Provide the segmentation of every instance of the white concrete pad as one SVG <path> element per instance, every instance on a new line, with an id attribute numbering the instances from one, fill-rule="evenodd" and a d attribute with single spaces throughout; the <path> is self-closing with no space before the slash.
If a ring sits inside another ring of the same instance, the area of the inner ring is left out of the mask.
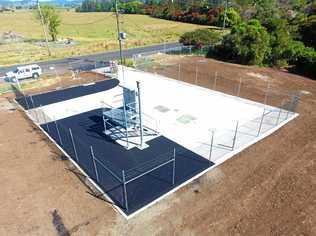
<path id="1" fill-rule="evenodd" d="M 144 124 L 170 139 L 206 158 L 210 158 L 215 161 L 233 150 L 245 145 L 279 123 L 288 119 L 295 115 L 284 110 L 226 94 L 158 75 L 120 66 L 118 69 L 118 77 L 121 86 L 137 90 L 136 80 L 141 82 L 141 93 L 143 117 Z M 45 121 L 58 120 L 92 110 L 104 107 L 118 107 L 122 106 L 122 88 L 118 86 L 113 89 L 68 100 L 38 108 L 38 113 L 46 115 L 37 115 L 37 117 L 45 117 L 40 123 L 45 123 Z M 261 128 L 260 126 L 262 114 L 265 110 L 265 114 Z M 235 130 L 238 121 L 238 126 L 237 137 L 235 141 Z M 212 131 L 214 131 L 212 153 L 211 149 Z M 138 138 L 131 138 L 130 141 L 138 143 Z M 153 137 L 147 137 L 146 141 L 150 140 Z M 127 141 L 122 139 L 123 144 Z"/>
<path id="2" fill-rule="evenodd" d="M 220 147 L 218 152 L 224 153 L 232 151 L 232 148 L 226 148 L 233 145 L 234 133 L 238 121 L 238 142 L 235 143 L 235 148 L 254 139 L 257 135 L 261 117 L 265 108 L 267 114 L 270 109 L 271 114 L 265 116 L 264 121 L 274 114 L 279 113 L 277 108 L 255 102 L 208 89 L 154 74 L 148 73 L 125 67 L 119 67 L 118 78 L 123 86 L 136 89 L 136 81 L 141 81 L 142 110 L 156 119 L 159 125 L 158 131 L 163 135 L 206 158 L 210 157 L 211 131 L 215 131 L 214 140 L 214 146 Z M 286 111 L 283 111 L 280 120 L 285 116 Z M 260 130 L 266 129 L 266 124 L 264 123 Z M 272 125 L 270 128 L 276 125 Z"/>

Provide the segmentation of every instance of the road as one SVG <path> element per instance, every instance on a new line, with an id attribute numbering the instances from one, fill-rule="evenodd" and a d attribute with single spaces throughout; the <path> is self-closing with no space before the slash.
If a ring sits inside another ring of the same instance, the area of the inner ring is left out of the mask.
<path id="1" fill-rule="evenodd" d="M 119 59 L 120 56 L 119 51 L 110 51 L 112 52 L 107 52 L 89 55 L 82 56 L 78 56 L 55 60 L 45 61 L 36 63 L 42 67 L 44 73 L 49 71 L 51 67 L 54 67 L 57 71 L 61 72 L 61 71 L 69 69 L 71 66 L 74 70 L 79 67 L 88 67 L 92 65 L 97 61 L 106 61 Z M 143 47 L 127 49 L 123 51 L 123 57 L 127 58 L 131 58 L 133 55 L 141 53 L 159 50 L 171 48 L 176 47 L 182 45 L 179 43 L 168 43 L 166 44 L 161 44 Z M 0 77 L 4 75 L 4 73 L 13 69 L 16 68 L 17 65 L 13 66 L 3 67 L 0 68 Z"/>

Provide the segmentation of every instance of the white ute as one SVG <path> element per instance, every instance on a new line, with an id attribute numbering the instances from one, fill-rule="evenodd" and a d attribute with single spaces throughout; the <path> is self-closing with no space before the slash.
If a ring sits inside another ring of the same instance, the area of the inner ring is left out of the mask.
<path id="1" fill-rule="evenodd" d="M 40 66 L 35 64 L 31 65 L 17 67 L 14 71 L 11 71 L 7 72 L 5 76 L 6 78 L 7 79 L 11 81 L 21 80 L 29 78 L 38 79 L 41 74 L 42 74 L 42 70 Z"/>

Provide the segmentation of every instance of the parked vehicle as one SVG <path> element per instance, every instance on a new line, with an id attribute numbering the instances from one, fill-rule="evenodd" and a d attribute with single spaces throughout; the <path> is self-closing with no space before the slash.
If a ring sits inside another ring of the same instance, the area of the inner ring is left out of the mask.
<path id="1" fill-rule="evenodd" d="M 7 72 L 5 76 L 6 78 L 6 80 L 13 81 L 27 79 L 29 78 L 38 79 L 42 73 L 42 70 L 40 66 L 35 64 L 32 65 L 22 66 L 16 68 L 15 70 Z"/>

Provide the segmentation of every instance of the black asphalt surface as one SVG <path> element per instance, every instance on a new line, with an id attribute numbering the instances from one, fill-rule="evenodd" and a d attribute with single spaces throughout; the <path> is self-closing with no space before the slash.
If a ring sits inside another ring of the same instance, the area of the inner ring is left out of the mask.
<path id="1" fill-rule="evenodd" d="M 189 150 L 164 136 L 158 136 L 147 142 L 146 143 L 150 146 L 142 150 L 135 147 L 127 150 L 123 146 L 119 145 L 104 134 L 104 126 L 102 116 L 102 109 L 97 109 L 41 125 L 42 127 L 75 162 L 102 188 L 113 201 L 118 206 L 128 215 L 143 207 L 205 170 L 214 164 L 208 160 Z M 79 86 L 67 89 L 40 94 L 32 97 L 34 108 L 40 104 L 49 104 L 89 94 L 93 92 L 106 91 L 117 85 L 118 81 L 114 79 L 100 82 L 85 86 Z M 27 104 L 23 102 L 28 100 L 28 104 L 33 103 L 27 98 L 16 99 L 20 104 L 27 109 Z M 126 189 L 127 202 L 124 196 L 123 179 L 123 169 L 125 173 Z M 90 147 L 93 147 L 93 156 L 92 155 Z M 175 152 L 175 162 L 172 160 Z M 98 160 L 93 160 L 94 156 Z M 151 170 L 152 172 L 146 173 Z"/>
<path id="2" fill-rule="evenodd" d="M 82 85 L 61 90 L 58 90 L 46 93 L 30 96 L 24 96 L 16 98 L 16 101 L 26 110 L 59 102 L 64 101 L 71 99 L 96 93 L 104 91 L 111 89 L 115 87 L 119 84 L 119 80 L 115 79 L 106 80 L 86 85 Z"/>
<path id="3" fill-rule="evenodd" d="M 119 51 L 110 51 L 112 52 L 107 52 L 89 55 L 71 57 L 62 59 L 32 63 L 37 64 L 41 66 L 43 70 L 43 73 L 50 72 L 50 67 L 54 67 L 58 71 L 63 71 L 72 68 L 76 69 L 78 67 L 85 68 L 85 67 L 89 68 L 89 66 L 94 65 L 95 62 L 102 61 L 117 60 L 120 56 Z M 123 57 L 127 58 L 131 58 L 133 55 L 141 53 L 148 52 L 176 47 L 182 45 L 179 43 L 168 43 L 166 44 L 161 44 L 143 47 L 138 48 L 134 48 L 123 50 Z M 0 67 L 0 77 L 5 75 L 3 74 L 13 69 L 19 65 L 14 66 L 4 67 Z M 26 65 L 28 64 L 20 64 L 19 66 Z"/>
<path id="4" fill-rule="evenodd" d="M 89 176 L 102 188 L 113 201 L 118 206 L 128 215 L 145 206 L 208 168 L 214 164 L 206 159 L 196 154 L 167 138 L 163 136 L 159 136 L 145 143 L 149 145 L 146 149 L 142 150 L 135 147 L 128 150 L 114 142 L 107 136 L 103 132 L 104 128 L 102 118 L 102 109 L 97 109 L 59 120 L 56 123 L 52 122 L 41 125 L 42 127 Z M 126 181 L 131 181 L 126 186 L 128 210 L 125 205 L 122 170 L 125 174 Z M 173 158 L 173 150 L 176 150 L 175 156 L 176 160 L 175 167 L 175 183 L 172 185 L 173 171 L 173 160 L 164 166 L 160 166 Z M 93 148 L 94 156 L 98 159 L 95 163 L 95 168 L 90 149 L 91 145 Z M 73 147 L 69 129 L 73 130 L 72 131 L 76 152 Z M 152 169 L 155 169 L 147 174 L 143 174 Z M 97 167 L 97 173 L 94 171 Z"/>

